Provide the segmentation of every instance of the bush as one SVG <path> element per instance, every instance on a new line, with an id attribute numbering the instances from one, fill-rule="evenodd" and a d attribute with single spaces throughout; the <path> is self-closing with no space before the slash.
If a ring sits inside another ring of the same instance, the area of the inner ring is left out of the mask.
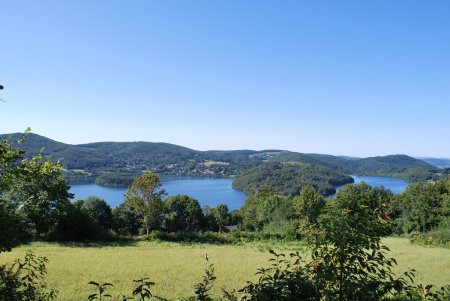
<path id="1" fill-rule="evenodd" d="M 48 261 L 46 257 L 38 257 L 28 250 L 23 260 L 16 260 L 11 266 L 0 266 L 0 300 L 5 301 L 45 301 L 54 300 L 57 295 L 57 291 L 54 289 L 49 289 L 45 281 L 45 277 L 47 272 L 46 265 Z"/>
<path id="2" fill-rule="evenodd" d="M 439 227 L 435 229 L 425 233 L 419 233 L 411 237 L 411 241 L 420 244 L 434 246 L 440 246 L 450 248 L 450 218 L 447 219 L 440 223 Z"/>
<path id="3" fill-rule="evenodd" d="M 108 232 L 101 227 L 83 210 L 75 206 L 71 205 L 63 215 L 59 216 L 57 221 L 49 238 L 58 241 L 78 241 L 95 240 L 108 238 Z"/>

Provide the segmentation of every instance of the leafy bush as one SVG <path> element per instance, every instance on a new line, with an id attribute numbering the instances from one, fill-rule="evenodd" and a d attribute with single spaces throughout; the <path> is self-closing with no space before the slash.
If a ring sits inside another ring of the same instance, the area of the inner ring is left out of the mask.
<path id="1" fill-rule="evenodd" d="M 416 243 L 433 246 L 441 246 L 449 248 L 450 246 L 450 218 L 448 218 L 441 222 L 437 228 L 425 233 L 419 233 L 411 237 L 411 240 Z"/>
<path id="2" fill-rule="evenodd" d="M 59 216 L 49 236 L 50 239 L 60 241 L 75 241 L 98 240 L 103 240 L 109 238 L 108 232 L 94 221 L 89 214 L 77 206 L 69 205 L 64 213 Z"/>
<path id="3" fill-rule="evenodd" d="M 450 217 L 450 180 L 443 180 L 433 183 L 424 184 L 417 183 L 410 185 L 407 190 L 395 198 L 392 210 L 395 215 L 396 219 L 394 223 L 394 231 L 399 234 L 422 233 L 436 229 L 442 221 Z"/>
<path id="4" fill-rule="evenodd" d="M 57 293 L 55 289 L 48 288 L 45 279 L 47 273 L 46 264 L 48 261 L 46 257 L 36 257 L 31 251 L 27 251 L 24 260 L 16 260 L 11 266 L 0 266 L 0 300 L 9 301 L 47 301 L 56 299 Z"/>

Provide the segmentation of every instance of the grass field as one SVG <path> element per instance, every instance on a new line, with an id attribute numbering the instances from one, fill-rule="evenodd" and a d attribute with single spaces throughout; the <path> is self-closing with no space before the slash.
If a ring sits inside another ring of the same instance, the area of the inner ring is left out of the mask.
<path id="1" fill-rule="evenodd" d="M 133 286 L 132 280 L 142 276 L 147 276 L 157 283 L 154 290 L 154 294 L 169 298 L 178 298 L 192 294 L 194 284 L 200 281 L 203 272 L 205 251 L 209 254 L 210 260 L 215 266 L 217 280 L 214 291 L 219 294 L 222 287 L 228 289 L 241 287 L 248 280 L 256 279 L 254 274 L 258 267 L 266 266 L 267 260 L 270 256 L 266 250 L 272 246 L 268 243 L 249 243 L 241 246 L 231 245 L 213 245 L 199 244 L 187 245 L 172 243 L 138 242 L 136 244 L 116 246 L 95 246 L 63 245 L 47 243 L 34 243 L 16 248 L 12 252 L 0 254 L 0 263 L 9 262 L 16 258 L 23 256 L 26 250 L 30 249 L 39 255 L 45 256 L 49 259 L 47 280 L 50 287 L 56 287 L 59 291 L 58 300 L 77 300 L 84 299 L 93 290 L 86 284 L 92 280 L 99 282 L 112 282 L 115 286 L 111 291 L 116 297 L 123 293 L 130 294 Z M 410 268 L 416 268 L 417 282 L 428 283 L 439 285 L 450 284 L 450 250 L 442 248 L 428 248 L 412 244 L 407 239 L 393 238 L 388 238 L 383 241 L 391 248 L 393 257 L 397 259 L 399 265 L 397 271 L 404 271 Z M 284 245 L 278 244 L 272 247 L 279 250 L 296 248 L 295 244 Z"/>

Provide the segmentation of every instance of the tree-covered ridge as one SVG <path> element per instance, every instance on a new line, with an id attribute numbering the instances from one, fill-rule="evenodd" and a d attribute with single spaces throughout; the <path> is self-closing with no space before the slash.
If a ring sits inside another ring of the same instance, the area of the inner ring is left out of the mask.
<path id="1" fill-rule="evenodd" d="M 268 184 L 281 194 L 288 195 L 298 195 L 303 187 L 307 185 L 312 185 L 317 191 L 323 195 L 330 195 L 336 192 L 335 187 L 353 182 L 352 178 L 339 171 L 336 171 L 324 166 L 306 163 L 288 163 L 268 162 L 260 165 L 252 169 L 237 177 L 233 182 L 233 187 L 237 189 L 242 190 L 248 194 L 253 194 L 261 184 Z"/>
<path id="2" fill-rule="evenodd" d="M 304 154 L 292 152 L 287 152 L 271 159 L 272 161 L 283 162 L 296 162 L 309 163 L 321 165 L 349 174 L 364 176 L 383 176 L 398 177 L 410 182 L 422 182 L 435 181 L 450 176 L 449 169 L 441 169 L 431 165 L 421 160 L 405 155 L 393 155 L 362 158 L 353 158 L 320 154 Z"/>
<path id="3" fill-rule="evenodd" d="M 417 158 L 439 168 L 450 168 L 450 159 L 440 158 L 431 158 L 428 157 L 424 158 Z"/>
<path id="4" fill-rule="evenodd" d="M 333 176 L 337 175 L 336 182 L 340 183 L 341 174 L 390 176 L 403 178 L 409 182 L 424 182 L 437 180 L 450 176 L 450 169 L 440 169 L 420 160 L 404 155 L 394 155 L 381 157 L 361 158 L 355 158 L 318 154 L 308 154 L 279 150 L 270 150 L 256 151 L 252 150 L 210 151 L 199 151 L 180 146 L 167 143 L 137 142 L 100 142 L 76 145 L 61 143 L 36 134 L 28 134 L 27 139 L 21 146 L 28 156 L 36 155 L 43 149 L 43 155 L 50 155 L 54 161 L 60 160 L 65 169 L 65 178 L 74 182 L 97 181 L 100 185 L 116 187 L 120 185 L 127 187 L 132 181 L 130 177 L 138 175 L 145 171 L 150 171 L 164 175 L 224 177 L 234 177 L 242 175 L 265 162 L 293 162 L 309 164 L 324 167 L 323 171 L 334 170 Z M 320 188 L 316 185 L 322 193 L 334 191 L 331 187 L 322 183 Z M 293 177 L 287 180 L 291 183 L 296 181 Z M 282 175 L 295 176 L 295 172 Z M 14 140 L 21 134 L 15 134 Z M 4 139 L 7 135 L 0 135 Z M 313 180 L 319 182 L 323 180 Z M 239 182 L 236 187 L 240 186 Z"/>
<path id="5" fill-rule="evenodd" d="M 264 152 L 242 150 L 234 151 L 199 151 L 167 143 L 137 142 L 103 142 L 75 145 L 66 144 L 52 140 L 42 136 L 29 133 L 25 143 L 21 146 L 29 156 L 36 154 L 43 150 L 43 155 L 49 155 L 54 160 L 61 160 L 61 164 L 67 169 L 66 176 L 72 178 L 97 177 L 105 172 L 113 172 L 137 174 L 147 169 L 160 174 L 191 176 L 203 176 L 226 177 L 242 173 L 246 169 L 253 167 L 260 163 L 266 156 L 253 157 L 250 155 Z M 205 164 L 205 162 L 215 162 L 218 164 Z M 12 138 L 16 139 L 19 134 L 14 134 Z M 6 138 L 6 135 L 0 135 L 0 138 Z"/>

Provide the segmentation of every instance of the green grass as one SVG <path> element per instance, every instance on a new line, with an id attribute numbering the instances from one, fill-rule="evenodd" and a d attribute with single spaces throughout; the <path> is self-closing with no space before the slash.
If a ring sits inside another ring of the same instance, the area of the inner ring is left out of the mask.
<path id="1" fill-rule="evenodd" d="M 450 285 L 450 249 L 441 247 L 427 247 L 411 243 L 407 238 L 394 238 L 390 237 L 383 240 L 383 241 L 391 250 L 391 256 L 397 260 L 398 264 L 397 268 L 395 270 L 398 274 L 412 268 L 416 270 L 416 274 L 415 283 L 432 284 L 437 286 Z"/>
<path id="2" fill-rule="evenodd" d="M 267 266 L 267 260 L 270 256 L 266 250 L 273 247 L 278 250 L 287 249 L 291 250 L 297 246 L 293 244 L 250 243 L 241 245 L 216 245 L 198 244 L 186 245 L 174 243 L 138 242 L 130 245 L 95 245 L 85 246 L 74 244 L 64 245 L 48 243 L 34 243 L 16 248 L 11 252 L 0 254 L 0 263 L 10 262 L 14 259 L 23 256 L 26 250 L 30 249 L 39 255 L 46 256 L 49 260 L 47 281 L 50 287 L 54 287 L 60 290 L 58 300 L 79 300 L 86 297 L 92 291 L 87 283 L 92 280 L 99 282 L 111 282 L 116 286 L 110 291 L 116 296 L 122 293 L 130 294 L 133 286 L 132 280 L 145 275 L 157 283 L 154 290 L 154 294 L 173 299 L 193 294 L 193 284 L 200 281 L 203 272 L 205 251 L 209 254 L 210 261 L 215 264 L 217 280 L 214 291 L 219 295 L 221 287 L 228 289 L 238 288 L 245 284 L 246 280 L 256 280 L 255 274 L 257 267 Z M 443 248 L 431 248 L 410 244 L 408 240 L 399 238 L 386 238 L 385 243 L 391 248 L 393 257 L 397 259 L 399 264 L 397 271 L 404 271 L 409 268 L 416 268 L 417 281 L 424 283 L 431 283 L 437 285 L 450 284 L 450 250 Z"/>

